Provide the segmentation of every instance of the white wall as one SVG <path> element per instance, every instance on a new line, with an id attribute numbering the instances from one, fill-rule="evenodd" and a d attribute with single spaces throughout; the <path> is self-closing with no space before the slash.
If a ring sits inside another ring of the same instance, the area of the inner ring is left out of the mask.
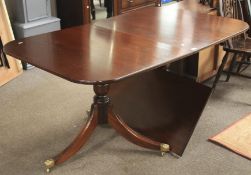
<path id="1" fill-rule="evenodd" d="M 5 1 L 7 8 L 9 16 L 11 21 L 14 21 L 15 19 L 13 11 L 17 10 L 12 8 L 15 7 L 14 3 L 16 2 L 13 0 L 5 0 Z M 57 15 L 56 4 L 56 0 L 50 0 L 51 2 L 51 8 L 52 12 L 51 14 L 56 17 Z"/>

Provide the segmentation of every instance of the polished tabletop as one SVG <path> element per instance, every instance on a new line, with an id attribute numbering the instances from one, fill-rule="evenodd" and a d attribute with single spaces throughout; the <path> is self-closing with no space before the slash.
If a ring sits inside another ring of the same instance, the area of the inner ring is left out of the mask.
<path id="1" fill-rule="evenodd" d="M 197 11 L 185 10 L 181 2 L 181 6 L 155 7 L 151 7 L 142 9 L 105 20 L 99 21 L 93 24 L 76 27 L 54 32 L 9 42 L 4 48 L 5 52 L 8 54 L 44 70 L 73 82 L 85 84 L 100 84 L 111 83 L 136 74 L 159 67 L 183 58 L 209 46 L 216 44 L 241 33 L 248 29 L 248 25 L 242 21 L 203 14 Z"/>

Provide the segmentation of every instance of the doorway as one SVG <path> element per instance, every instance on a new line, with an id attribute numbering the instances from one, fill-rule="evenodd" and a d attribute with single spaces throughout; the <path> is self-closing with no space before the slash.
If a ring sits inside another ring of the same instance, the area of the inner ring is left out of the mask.
<path id="1" fill-rule="evenodd" d="M 92 20 L 96 20 L 105 19 L 113 16 L 113 1 L 111 0 L 90 0 L 91 14 L 91 18 Z"/>
<path id="2" fill-rule="evenodd" d="M 75 26 L 84 25 L 82 24 L 87 24 L 96 20 L 105 19 L 109 17 L 113 16 L 113 7 L 116 3 L 116 1 L 114 0 L 76 0 L 72 1 L 66 0 L 56 0 L 57 17 L 61 19 L 61 28 L 63 29 Z"/>

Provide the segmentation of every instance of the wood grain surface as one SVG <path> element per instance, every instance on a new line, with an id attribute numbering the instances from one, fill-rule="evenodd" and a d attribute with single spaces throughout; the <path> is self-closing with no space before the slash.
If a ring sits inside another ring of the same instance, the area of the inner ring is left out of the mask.
<path id="1" fill-rule="evenodd" d="M 178 9 L 167 7 L 149 7 L 129 13 L 98 22 L 93 25 L 86 25 L 46 34 L 11 42 L 5 46 L 5 52 L 10 55 L 36 66 L 51 73 L 77 83 L 90 84 L 101 84 L 114 82 L 136 74 L 142 72 L 159 67 L 165 64 L 170 63 L 197 52 L 202 49 L 221 42 L 245 31 L 249 28 L 246 23 L 236 20 L 208 15 L 197 12 L 192 12 L 188 10 Z"/>

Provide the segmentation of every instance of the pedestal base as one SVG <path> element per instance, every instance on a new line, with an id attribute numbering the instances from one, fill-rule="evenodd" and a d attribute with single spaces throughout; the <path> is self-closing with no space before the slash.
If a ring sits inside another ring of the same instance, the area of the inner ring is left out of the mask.
<path id="1" fill-rule="evenodd" d="M 150 149 L 159 150 L 163 156 L 165 153 L 170 151 L 170 148 L 168 144 L 162 143 L 138 133 L 131 128 L 124 122 L 123 122 L 121 118 L 113 112 L 112 107 L 110 103 L 109 97 L 107 95 L 110 85 L 106 84 L 104 85 L 94 85 L 94 91 L 96 95 L 94 97 L 94 101 L 91 108 L 91 112 L 88 120 L 86 124 L 83 128 L 78 135 L 68 147 L 59 154 L 53 158 L 45 161 L 44 163 L 46 167 L 46 171 L 50 173 L 50 169 L 56 165 L 60 164 L 64 162 L 73 156 L 82 148 L 89 138 L 98 124 L 104 124 L 108 123 L 119 133 L 125 138 L 129 141 L 137 145 Z"/>
<path id="2" fill-rule="evenodd" d="M 112 84 L 94 85 L 94 90 L 95 94 L 93 103 L 91 109 L 89 120 L 75 139 L 63 152 L 53 158 L 46 161 L 45 163 L 48 172 L 54 166 L 67 160 L 79 151 L 86 142 L 98 124 L 103 124 L 108 123 L 120 134 L 129 141 L 139 146 L 159 151 L 163 154 L 170 151 L 181 156 L 191 136 L 211 92 L 211 89 L 188 79 L 182 78 L 169 73 L 161 67 L 159 69 L 137 75 L 117 83 Z M 111 98 L 114 105 L 114 111 L 109 99 Z"/>

